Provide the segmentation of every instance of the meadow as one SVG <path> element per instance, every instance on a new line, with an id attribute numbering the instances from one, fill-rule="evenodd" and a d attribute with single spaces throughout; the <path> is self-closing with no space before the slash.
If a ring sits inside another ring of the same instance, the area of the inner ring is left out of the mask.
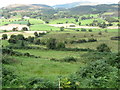
<path id="1" fill-rule="evenodd" d="M 6 21 L 0 25 L 2 25 L 12 23 L 17 23 L 17 24 L 21 23 L 25 24 L 29 21 L 31 23 L 30 28 L 31 31 L 37 31 L 35 32 L 41 31 L 45 31 L 49 32 L 44 35 L 38 36 L 38 37 L 33 34 L 35 33 L 27 33 L 23 31 L 17 32 L 5 32 L 3 33 L 8 35 L 8 39 L 4 40 L 3 39 L 1 45 L 2 43 L 3 48 L 13 50 L 17 52 L 18 52 L 17 55 L 6 55 L 6 54 L 3 56 L 9 59 L 5 59 L 7 63 L 7 61 L 11 60 L 10 58 L 12 58 L 11 62 L 6 64 L 4 61 L 4 67 L 9 69 L 7 70 L 10 70 L 5 72 L 7 72 L 11 71 L 23 81 L 24 85 L 22 84 L 18 84 L 20 83 L 16 78 L 11 76 L 4 78 L 6 83 L 5 82 L 4 88 L 13 87 L 27 87 L 25 83 L 29 83 L 29 79 L 30 80 L 34 82 L 34 78 L 40 78 L 54 82 L 57 84 L 59 84 L 58 80 L 60 80 L 59 76 L 60 77 L 66 77 L 65 79 L 72 75 L 76 74 L 80 69 L 85 67 L 86 69 L 80 70 L 82 71 L 79 72 L 84 74 L 84 70 L 88 70 L 90 66 L 95 67 L 94 63 L 96 64 L 97 62 L 98 67 L 96 67 L 100 70 L 105 67 L 105 71 L 104 69 L 100 72 L 107 71 L 106 68 L 108 64 L 103 63 L 105 59 L 106 60 L 111 57 L 111 58 L 115 57 L 113 53 L 118 53 L 118 45 L 119 41 L 117 40 L 111 40 L 111 37 L 115 37 L 118 36 L 118 30 L 116 29 L 98 28 L 100 29 L 85 29 L 85 31 L 81 31 L 84 30 L 80 28 L 76 28 L 70 29 L 71 28 L 66 28 L 62 31 L 60 31 L 60 28 L 51 26 L 49 24 L 64 23 L 66 23 L 67 20 L 69 22 L 67 23 L 72 23 L 79 24 L 77 23 L 76 23 L 74 18 L 72 18 L 68 19 L 68 18 L 52 20 L 47 25 L 43 20 L 30 18 L 26 21 L 16 21 L 12 22 Z M 25 41 L 25 43 L 21 40 L 19 41 L 22 41 L 21 45 L 26 46 L 23 44 L 25 44 L 29 46 L 30 47 L 39 47 L 38 49 L 32 48 L 33 49 L 20 48 L 22 49 L 16 48 L 11 48 L 8 46 L 14 46 L 15 43 L 10 44 L 9 37 L 14 34 L 14 35 L 23 34 L 27 41 L 29 36 L 34 37 L 34 40 L 32 43 Z M 63 51 L 63 49 L 50 49 L 48 48 L 46 43 L 47 43 L 50 38 L 55 39 L 58 45 L 59 41 L 60 42 L 64 43 L 65 47 Z M 97 47 L 104 43 L 110 48 L 111 52 L 109 52 L 105 53 L 97 52 Z M 91 74 L 92 70 L 91 71 L 89 75 L 90 75 L 94 76 L 92 79 L 88 77 L 86 77 L 90 80 L 85 79 L 86 84 L 89 86 L 88 82 L 91 83 L 90 81 L 94 82 L 94 80 L 100 82 L 97 77 L 97 79 L 96 79 L 94 75 Z M 71 43 L 71 41 L 73 41 L 84 40 L 83 39 L 87 41 L 90 39 L 94 39 L 98 41 L 95 42 Z M 83 26 L 87 24 L 88 24 L 92 23 L 94 19 L 88 19 L 86 20 L 80 20 Z M 63 87 L 67 87 L 72 84 L 73 84 L 72 81 L 64 81 L 60 83 L 64 82 Z M 81 84 L 82 83 L 84 83 L 84 78 L 82 78 L 80 82 L 80 83 L 80 87 L 86 87 L 86 85 Z M 115 76 L 116 74 L 116 67 L 112 67 L 113 68 L 110 70 L 114 70 L 114 73 L 110 74 L 111 75 Z M 35 44 L 34 41 L 38 39 L 40 40 L 40 44 Z M 86 51 L 76 51 L 76 49 L 87 49 Z M 76 60 L 77 61 L 68 61 L 70 62 L 65 61 L 66 59 L 67 58 L 71 60 L 72 56 L 72 60 Z M 105 21 L 101 19 L 96 19 L 101 23 Z M 71 79 L 75 82 L 75 86 L 76 84 L 76 77 L 75 77 Z M 15 78 L 11 81 L 7 81 L 7 78 Z M 75 50 L 71 51 L 67 50 L 67 48 L 71 49 L 75 49 Z M 37 84 L 33 85 L 33 87 L 37 87 L 38 82 Z M 36 57 L 30 57 L 28 54 L 29 54 Z M 93 14 L 94 18 L 98 16 Z M 88 49 L 93 50 L 94 51 L 87 51 Z M 94 64 L 90 65 L 89 64 L 90 62 Z M 99 77 L 103 80 L 104 77 Z M 19 56 L 19 53 L 23 55 Z M 85 73 L 89 72 L 89 70 L 85 72 Z M 81 75 L 77 77 L 82 77 Z M 43 41 L 45 44 L 42 44 Z M 112 53 L 113 56 L 111 56 L 111 53 Z M 26 53 L 28 56 L 25 56 Z M 112 80 L 110 79 L 111 84 Z M 97 74 L 95 73 L 95 75 L 99 75 Z M 95 72 L 98 71 L 97 69 Z M 110 73 L 109 69 L 108 72 Z M 93 30 L 91 31 L 88 30 Z M 2 38 L 2 33 L 1 36 Z M 97 84 L 92 84 L 95 85 Z M 104 84 L 99 84 L 102 85 Z M 16 85 L 21 85 L 19 86 Z M 38 87 L 39 88 L 39 84 Z"/>

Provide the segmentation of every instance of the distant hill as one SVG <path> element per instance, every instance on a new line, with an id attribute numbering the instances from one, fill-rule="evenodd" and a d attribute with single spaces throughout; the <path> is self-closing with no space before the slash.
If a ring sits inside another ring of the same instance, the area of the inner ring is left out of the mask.
<path id="1" fill-rule="evenodd" d="M 25 13 L 29 14 L 32 13 L 30 14 L 34 13 L 38 13 L 39 11 L 39 14 L 54 14 L 55 12 L 54 8 L 50 6 L 42 4 L 14 4 L 1 8 L 1 11 L 3 11 L 3 15 L 5 15 L 5 13 L 7 14 L 8 13 Z M 7 11 L 7 13 L 6 12 Z"/>
<path id="2" fill-rule="evenodd" d="M 14 8 L 18 9 L 22 9 L 20 10 L 24 9 L 28 10 L 42 8 L 43 8 L 47 9 L 45 8 L 49 9 L 50 8 L 51 10 L 52 7 L 47 5 L 41 4 L 14 4 L 10 5 L 6 7 L 3 8 L 10 9 L 16 9 Z"/>
<path id="3" fill-rule="evenodd" d="M 114 12 L 118 11 L 118 4 L 100 4 L 102 5 L 89 6 L 91 5 L 79 6 L 72 8 L 68 9 L 70 15 L 71 14 L 90 14 L 97 13 L 110 12 Z"/>
<path id="4" fill-rule="evenodd" d="M 66 8 L 71 8 L 82 5 L 96 5 L 98 3 L 94 3 L 87 1 L 82 1 L 78 2 L 68 3 L 66 4 L 54 5 L 53 8 L 65 8 L 68 9 Z"/>

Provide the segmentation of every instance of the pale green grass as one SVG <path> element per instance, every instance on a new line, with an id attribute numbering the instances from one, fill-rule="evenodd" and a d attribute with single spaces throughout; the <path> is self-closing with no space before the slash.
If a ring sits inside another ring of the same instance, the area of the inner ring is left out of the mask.
<path id="1" fill-rule="evenodd" d="M 21 49 L 17 49 L 15 50 L 23 53 L 27 53 L 28 52 L 33 55 L 40 56 L 41 58 L 45 58 L 49 59 L 54 58 L 59 59 L 72 56 L 77 57 L 75 58 L 80 58 L 80 53 L 84 53 L 85 52 L 80 52 L 66 51 L 62 51 L 48 50 L 31 50 L 33 49 L 27 50 Z"/>
<path id="2" fill-rule="evenodd" d="M 83 24 L 83 26 L 87 24 L 91 24 L 94 20 L 96 20 L 100 23 L 105 22 L 105 20 L 99 18 L 97 19 L 90 19 L 84 20 L 80 20 L 81 24 L 82 26 Z"/>
<path id="3" fill-rule="evenodd" d="M 31 19 L 27 19 L 29 20 L 31 24 L 43 24 L 44 22 L 44 21 L 40 19 L 36 19 L 30 18 Z"/>
<path id="4" fill-rule="evenodd" d="M 15 59 L 19 61 L 19 63 L 14 64 L 10 66 L 8 66 L 9 68 L 14 70 L 14 73 L 21 77 L 22 77 L 23 80 L 25 80 L 35 77 L 39 78 L 43 78 L 48 79 L 53 81 L 58 79 L 58 76 L 66 76 L 72 73 L 74 73 L 78 70 L 80 66 L 85 65 L 81 63 L 74 63 L 58 62 L 50 61 L 47 59 L 41 59 L 43 58 L 38 59 L 25 57 L 14 57 Z"/>
<path id="5" fill-rule="evenodd" d="M 48 24 L 38 24 L 36 25 L 32 25 L 30 26 L 30 30 L 37 31 L 57 31 L 61 29 L 59 28 L 55 27 L 47 25 Z"/>
<path id="6" fill-rule="evenodd" d="M 48 23 L 52 24 L 63 23 L 65 24 L 67 20 L 68 23 L 76 23 L 74 18 L 61 18 L 59 19 L 52 20 Z"/>

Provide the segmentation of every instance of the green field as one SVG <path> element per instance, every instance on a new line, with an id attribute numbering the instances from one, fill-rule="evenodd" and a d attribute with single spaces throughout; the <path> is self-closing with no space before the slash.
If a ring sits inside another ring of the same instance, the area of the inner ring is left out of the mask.
<path id="1" fill-rule="evenodd" d="M 37 25 L 32 25 L 30 26 L 30 30 L 35 31 L 57 31 L 61 29 L 56 27 L 55 27 L 47 25 L 48 24 L 35 24 Z"/>
<path id="2" fill-rule="evenodd" d="M 65 25 L 66 22 L 71 23 L 76 23 L 74 18 L 59 18 L 61 19 L 50 20 L 49 24 L 50 23 L 51 24 L 64 23 Z"/>

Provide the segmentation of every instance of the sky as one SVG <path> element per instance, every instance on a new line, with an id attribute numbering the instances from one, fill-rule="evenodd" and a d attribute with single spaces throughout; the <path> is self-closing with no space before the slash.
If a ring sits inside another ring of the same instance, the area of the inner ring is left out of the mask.
<path id="1" fill-rule="evenodd" d="M 0 0 L 0 7 L 9 6 L 7 5 L 14 4 L 44 4 L 52 6 L 52 5 L 61 4 L 69 3 L 73 2 L 84 1 L 96 2 L 101 4 L 108 3 L 117 3 L 120 1 L 118 0 Z"/>

